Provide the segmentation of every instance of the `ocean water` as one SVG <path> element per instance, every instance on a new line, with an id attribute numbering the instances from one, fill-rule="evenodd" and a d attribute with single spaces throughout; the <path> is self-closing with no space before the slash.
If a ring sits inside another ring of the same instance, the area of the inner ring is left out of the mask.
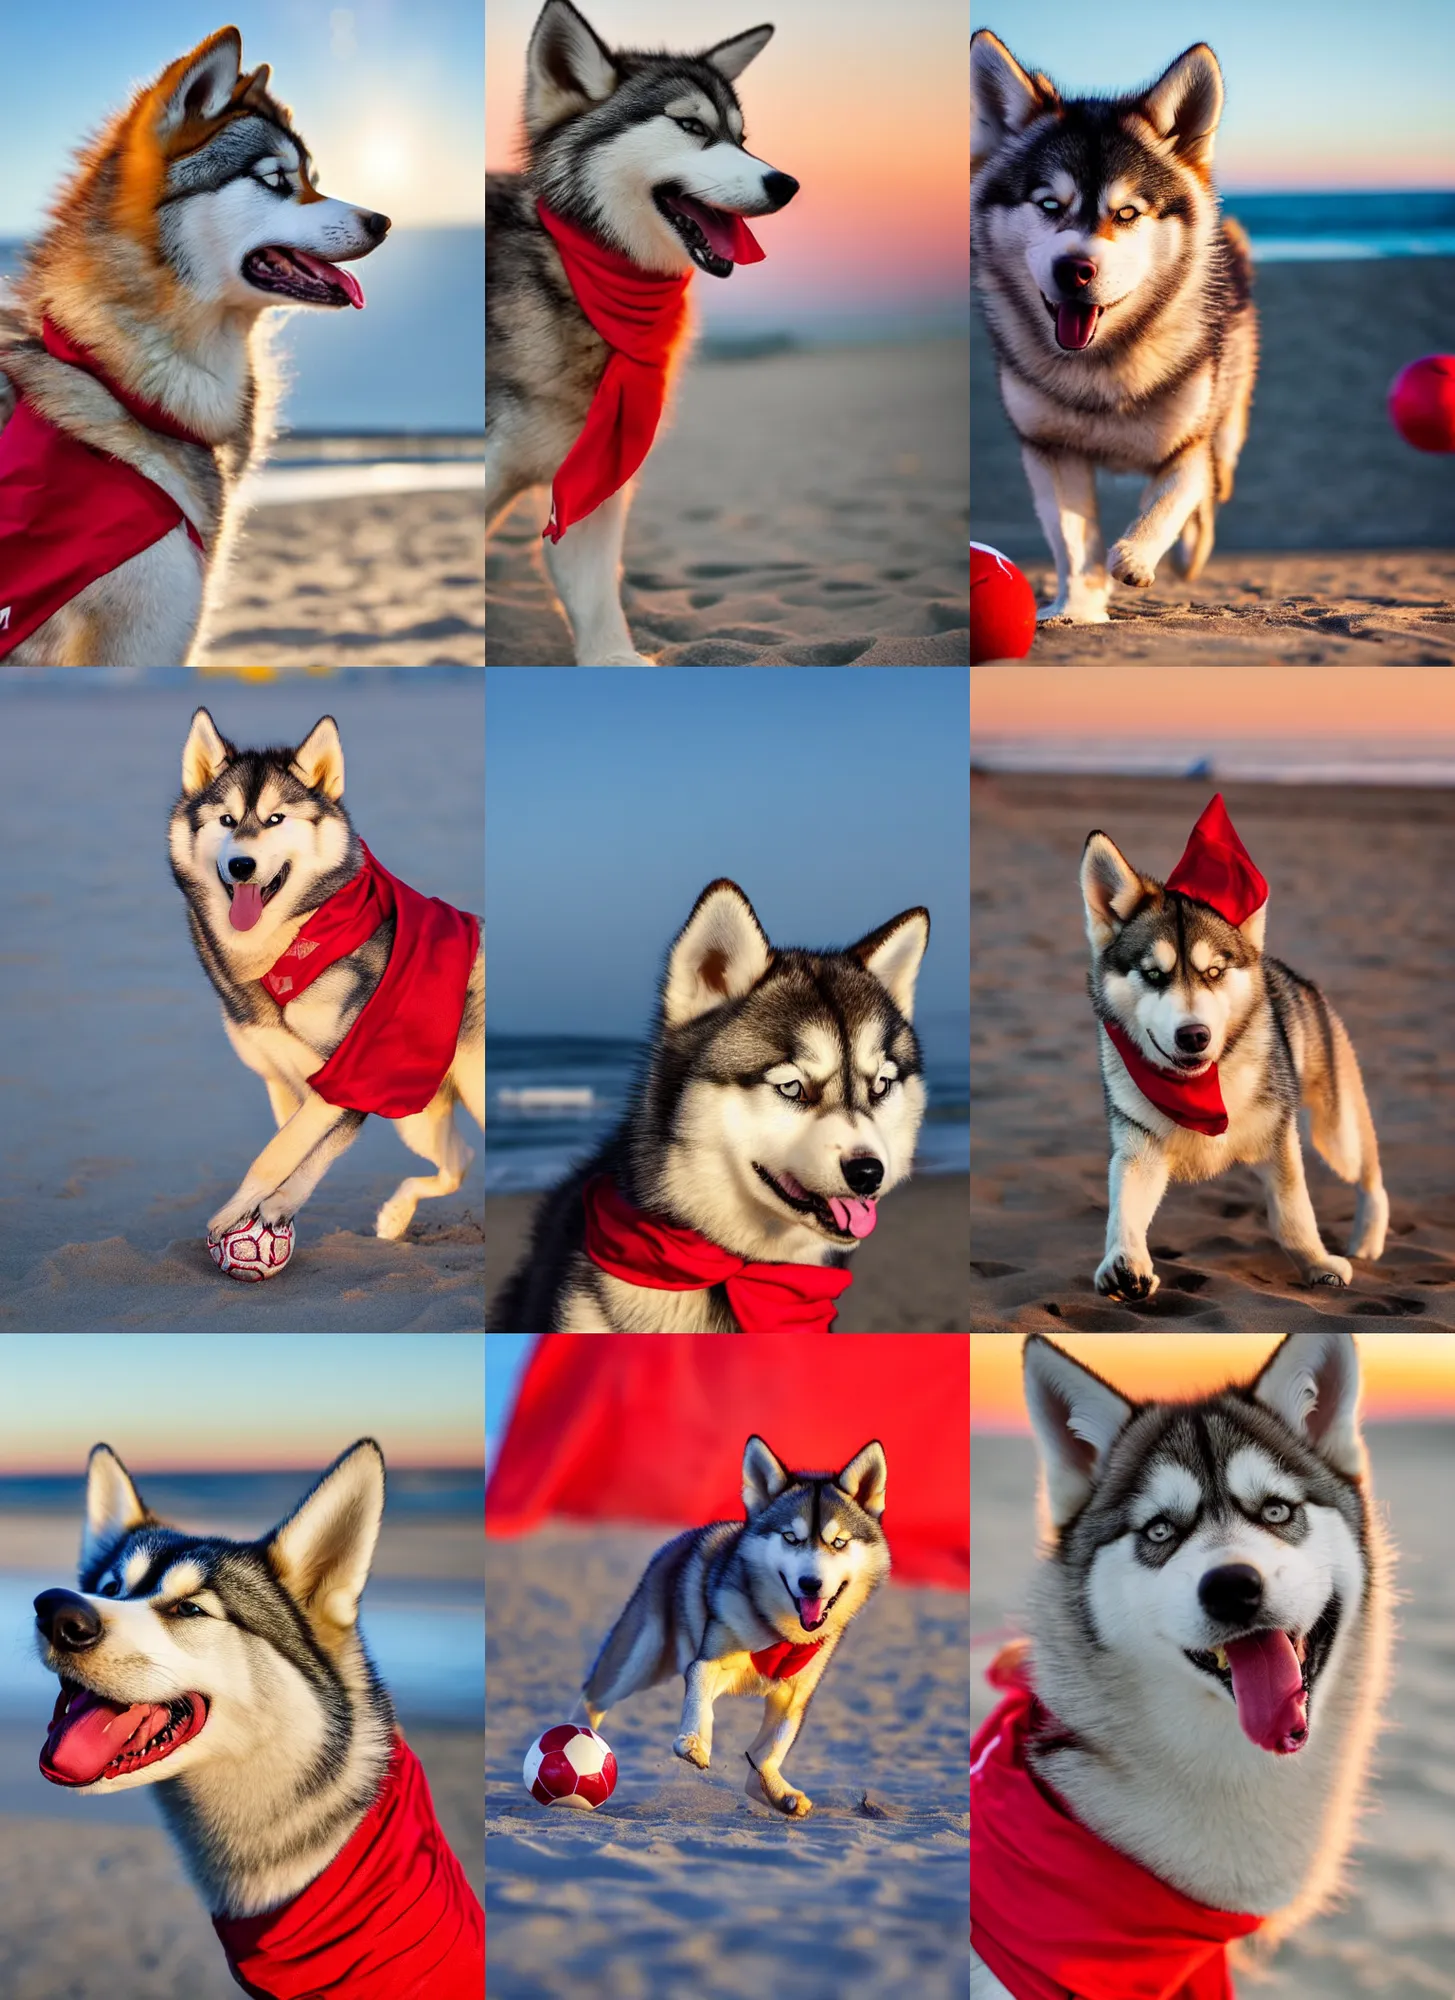
<path id="1" fill-rule="evenodd" d="M 641 1043 L 625 1038 L 487 1033 L 487 1107 L 485 1185 L 487 1194 L 540 1191 L 552 1185 L 603 1142 L 624 1113 L 643 1052 Z M 916 1023 L 925 1056 L 929 1106 L 916 1153 L 917 1173 L 968 1172 L 969 1146 L 968 1016 L 931 1015 Z"/>
<path id="2" fill-rule="evenodd" d="M 979 772 L 1088 774 L 1193 777 L 1207 780 L 1330 785 L 1391 785 L 1440 788 L 1455 786 L 1455 737 L 1448 733 L 1422 741 L 1381 739 L 1362 744 L 1330 737 L 1272 743 L 1233 739 L 1193 744 L 1181 739 L 1148 739 L 1130 743 L 1110 737 L 999 737 L 972 739 L 972 769 Z"/>
<path id="3" fill-rule="evenodd" d="M 1455 256 L 1455 191 L 1417 191 L 1224 193 L 1224 209 L 1248 230 L 1255 262 L 1332 261 L 1394 257 Z"/>

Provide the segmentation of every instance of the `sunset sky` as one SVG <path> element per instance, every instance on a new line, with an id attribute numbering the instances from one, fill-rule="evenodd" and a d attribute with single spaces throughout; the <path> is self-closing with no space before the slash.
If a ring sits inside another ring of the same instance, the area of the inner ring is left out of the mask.
<path id="1" fill-rule="evenodd" d="M 1125 1392 L 1140 1398 L 1202 1395 L 1235 1379 L 1252 1377 L 1277 1346 L 1277 1338 L 1265 1335 L 1075 1335 L 1056 1335 L 1056 1342 Z M 1359 1337 L 1366 1420 L 1429 1419 L 1455 1420 L 1455 1335 L 1375 1335 Z M 972 1335 L 971 1358 L 972 1428 L 991 1431 L 1028 1432 L 1021 1386 L 1021 1335 Z"/>
<path id="2" fill-rule="evenodd" d="M 788 208 L 756 229 L 767 260 L 721 281 L 700 277 L 693 289 L 708 327 L 786 319 L 806 310 L 899 305 L 910 311 L 966 299 L 968 280 L 968 89 L 964 11 L 941 0 L 896 0 L 892 8 L 859 0 L 794 0 L 789 8 L 753 7 L 753 0 L 583 0 L 583 11 L 608 44 L 705 48 L 767 18 L 776 20 L 777 34 L 739 80 L 750 150 L 801 181 L 801 191 Z M 486 157 L 491 168 L 513 165 L 527 44 L 540 0 L 491 0 L 486 10 Z"/>

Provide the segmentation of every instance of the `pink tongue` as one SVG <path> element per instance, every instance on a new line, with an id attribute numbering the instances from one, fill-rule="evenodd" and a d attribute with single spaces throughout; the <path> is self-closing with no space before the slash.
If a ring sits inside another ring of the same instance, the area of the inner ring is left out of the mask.
<path id="1" fill-rule="evenodd" d="M 361 286 L 355 277 L 344 267 L 336 265 L 290 246 L 289 253 L 306 269 L 325 282 L 332 281 L 341 285 L 348 295 L 351 305 L 357 309 L 364 309 L 365 297 Z"/>
<path id="2" fill-rule="evenodd" d="M 1095 305 L 1062 303 L 1058 307 L 1056 319 L 1056 338 L 1062 350 L 1081 351 L 1090 344 L 1100 311 Z"/>
<path id="3" fill-rule="evenodd" d="M 75 1697 L 62 1717 L 52 1723 L 42 1755 L 42 1771 L 66 1783 L 85 1784 L 96 1781 L 134 1738 L 138 1749 L 167 1726 L 171 1712 L 164 1706 L 149 1704 L 122 1706 L 106 1702 L 96 1696 L 87 1694 Z"/>
<path id="4" fill-rule="evenodd" d="M 802 1598 L 800 1602 L 800 1622 L 808 1629 L 817 1624 L 822 1615 L 823 1603 L 822 1599 Z"/>
<path id="5" fill-rule="evenodd" d="M 1281 1630 L 1267 1630 L 1228 1643 L 1225 1648 L 1232 1676 L 1239 1720 L 1246 1736 L 1258 1747 L 1281 1755 L 1299 1751 L 1307 1738 L 1307 1703 L 1300 1665 L 1288 1636 Z"/>
<path id="6" fill-rule="evenodd" d="M 876 1202 L 870 1199 L 830 1197 L 828 1203 L 837 1227 L 848 1232 L 857 1239 L 866 1238 L 874 1229 L 878 1220 Z"/>
<path id="7" fill-rule="evenodd" d="M 716 254 L 736 264 L 764 261 L 765 254 L 740 214 L 711 208 L 689 196 L 672 197 L 673 204 L 696 221 Z"/>
<path id="8" fill-rule="evenodd" d="M 261 917 L 263 905 L 262 885 L 255 881 L 236 884 L 231 902 L 229 914 L 231 926 L 238 931 L 249 931 Z"/>

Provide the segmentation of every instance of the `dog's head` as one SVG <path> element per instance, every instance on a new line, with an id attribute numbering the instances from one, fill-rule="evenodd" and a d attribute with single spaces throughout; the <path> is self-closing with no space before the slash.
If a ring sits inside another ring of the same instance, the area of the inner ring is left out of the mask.
<path id="1" fill-rule="evenodd" d="M 618 249 L 644 269 L 674 276 L 696 267 L 717 277 L 730 277 L 740 252 L 739 217 L 767 215 L 783 207 L 799 189 L 796 181 L 745 150 L 743 112 L 732 83 L 774 34 L 771 25 L 757 27 L 694 55 L 651 54 L 609 49 L 569 0 L 547 0 L 532 35 L 527 58 L 526 123 L 534 182 L 553 209 Z"/>
<path id="2" fill-rule="evenodd" d="M 1119 99 L 1064 99 L 1046 76 L 1027 72 L 989 29 L 972 36 L 972 188 L 984 255 L 977 261 L 982 279 L 1002 278 L 1024 309 L 1019 322 L 1050 353 L 1080 353 L 1133 337 L 1143 324 L 1142 300 L 1150 293 L 1161 303 L 1172 299 L 1191 270 L 1191 251 L 1212 234 L 1218 211 L 1209 178 L 1223 95 L 1221 72 L 1212 50 L 1202 43 L 1186 51 L 1147 89 Z"/>
<path id="3" fill-rule="evenodd" d="M 91 1451 L 77 1588 L 49 1588 L 35 1599 L 37 1653 L 61 1684 L 41 1758 L 41 1773 L 54 1783 L 82 1791 L 117 1791 L 193 1773 L 211 1762 L 278 1764 L 278 1716 L 292 1717 L 292 1733 L 281 1753 L 303 1770 L 360 1709 L 359 1690 L 378 1691 L 357 1628 L 358 1602 L 367 1580 L 384 1505 L 384 1464 L 377 1444 L 362 1439 L 328 1469 L 292 1514 L 255 1544 L 189 1536 L 163 1524 L 147 1507 L 118 1456 L 104 1443 Z"/>
<path id="4" fill-rule="evenodd" d="M 1156 1068 L 1190 1077 L 1201 1075 L 1219 1058 L 1256 1003 L 1268 903 L 1236 927 L 1207 905 L 1136 871 L 1106 834 L 1096 831 L 1088 837 L 1081 864 L 1081 885 L 1091 951 L 1093 997 Z"/>
<path id="5" fill-rule="evenodd" d="M 744 1554 L 757 1582 L 753 1601 L 784 1638 L 800 1643 L 825 1638 L 847 1624 L 890 1570 L 890 1557 L 879 1523 L 885 1507 L 887 1471 L 884 1449 L 876 1440 L 865 1445 L 839 1472 L 829 1475 L 790 1472 L 760 1436 L 747 1440 L 742 1467 L 742 1496 L 747 1519 Z"/>

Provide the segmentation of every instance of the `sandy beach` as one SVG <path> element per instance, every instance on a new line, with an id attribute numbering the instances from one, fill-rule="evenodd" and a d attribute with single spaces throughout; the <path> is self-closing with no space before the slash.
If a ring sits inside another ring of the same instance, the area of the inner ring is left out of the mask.
<path id="1" fill-rule="evenodd" d="M 838 1332 L 965 1331 L 970 1321 L 970 1277 L 967 1265 L 967 1178 L 962 1175 L 935 1175 L 913 1180 L 884 1199 L 878 1227 L 854 1254 L 854 1280 L 838 1308 Z M 486 1293 L 491 1298 L 510 1273 L 524 1249 L 537 1196 L 520 1194 L 486 1198 Z"/>
<path id="2" fill-rule="evenodd" d="M 1181 584 L 1165 561 L 1150 592 L 1115 591 L 1110 627 L 1048 629 L 1037 638 L 1036 657 L 1077 664 L 1136 659 L 1164 663 L 1249 658 L 1311 664 L 1386 657 L 1429 664 L 1455 661 L 1455 572 L 1449 458 L 1415 451 L 1401 440 L 1386 417 L 1386 393 L 1398 369 L 1424 353 L 1444 351 L 1455 300 L 1455 259 L 1415 259 L 1259 265 L 1255 285 L 1264 348 L 1249 434 L 1233 499 L 1219 514 L 1216 556 L 1196 586 Z M 1050 597 L 1052 572 L 1012 433 L 999 403 L 988 340 L 977 320 L 971 338 L 971 535 L 1021 562 L 1043 602 Z M 1136 511 L 1139 479 L 1101 480 L 1102 514 L 1109 543 Z"/>
<path id="3" fill-rule="evenodd" d="M 1447 987 L 1453 966 L 1447 890 L 1455 855 L 1455 791 L 1229 783 L 1222 787 L 1238 830 L 1271 884 L 1268 950 L 1324 988 L 1354 1039 L 1373 1112 L 1392 1209 L 1391 1235 L 1380 1263 L 1359 1265 L 1349 1291 L 1304 1290 L 1266 1228 L 1261 1184 L 1243 1167 L 1202 1185 L 1169 1189 L 1150 1235 L 1162 1289 L 1140 1305 L 1099 1299 L 1091 1286 L 1105 1231 L 1107 1150 L 1077 874 L 1086 833 L 1099 826 L 1153 873 L 1168 872 L 1213 787 L 1205 780 L 984 776 L 972 779 L 972 1329 L 1124 1331 L 1176 1324 L 1188 1330 L 1281 1331 L 1329 1323 L 1407 1331 L 1455 1329 L 1455 1201 L 1450 1144 L 1455 1088 L 1428 998 Z M 1352 1217 L 1353 1195 L 1306 1148 L 1310 1188 L 1326 1242 L 1339 1244 Z"/>
<path id="4" fill-rule="evenodd" d="M 417 1164 L 386 1123 L 370 1119 L 353 1148 L 335 1163 L 302 1214 L 291 1267 L 267 1285 L 234 1284 L 217 1274 L 204 1247 L 207 1220 L 274 1129 L 264 1090 L 226 1044 L 215 995 L 192 954 L 182 899 L 169 875 L 164 841 L 197 685 L 74 690 L 53 684 L 15 687 L 3 696 L 0 737 L 0 837 L 27 865 L 7 871 L 0 906 L 6 960 L 0 1015 L 6 1049 L 0 1091 L 0 1328 L 22 1331 L 206 1330 L 475 1331 L 484 1324 L 480 1180 L 469 1176 L 458 1194 L 423 1204 L 404 1241 L 384 1244 L 371 1234 L 377 1206 Z M 347 802 L 373 852 L 407 882 L 471 910 L 482 908 L 483 689 L 478 676 L 359 685 L 221 684 L 203 691 L 219 726 L 244 742 L 298 741 L 323 711 L 338 719 L 346 758 Z"/>
<path id="5" fill-rule="evenodd" d="M 713 1767 L 703 1774 L 673 1757 L 682 1683 L 665 1683 L 626 1702 L 605 1725 L 621 1773 L 613 1800 L 596 1815 L 550 1812 L 534 1804 L 521 1787 L 521 1759 L 535 1733 L 570 1714 L 583 1670 L 651 1553 L 671 1532 L 553 1528 L 519 1541 L 486 1542 L 488 1716 L 486 1742 L 488 1984 L 492 2000 L 563 2000 L 586 1992 L 616 2000 L 744 2000 L 744 1995 L 790 1990 L 804 2000 L 840 2000 L 844 1994 L 918 1994 L 925 2000 L 963 2000 L 967 1982 L 966 1597 L 956 1592 L 888 1585 L 844 1638 L 786 1768 L 815 1801 L 809 1820 L 791 1825 L 744 1798 L 742 1751 L 753 1735 L 759 1704 L 725 1700 L 719 1707 Z"/>
<path id="6" fill-rule="evenodd" d="M 1385 2000 L 1434 2000 L 1455 1990 L 1455 1815 L 1448 1776 L 1455 1753 L 1455 1714 L 1449 1698 L 1449 1646 L 1455 1618 L 1455 1577 L 1448 1560 L 1448 1518 L 1455 1499 L 1455 1430 L 1441 1425 L 1388 1425 L 1368 1430 L 1374 1485 L 1398 1549 L 1400 1602 L 1393 1678 L 1362 1837 L 1346 1875 L 1346 1891 L 1339 1907 L 1316 1919 L 1277 1952 L 1268 1979 L 1239 1978 L 1240 2000 L 1360 2000 L 1377 1992 Z M 983 1671 L 1017 1623 L 1018 1607 L 1034 1557 L 1034 1458 L 1030 1441 L 976 1432 L 972 1434 L 972 1712 L 977 1725 L 994 1705 Z"/>
<path id="7" fill-rule="evenodd" d="M 677 389 L 674 413 L 639 480 L 626 541 L 624 602 L 639 649 L 661 665 L 963 665 L 969 657 L 964 484 L 968 433 L 964 340 L 929 343 L 806 350 L 756 359 L 690 362 Z M 569 635 L 548 584 L 538 546 L 547 501 L 540 495 L 522 497 L 492 538 L 488 556 L 487 663 L 494 665 L 570 665 Z"/>

